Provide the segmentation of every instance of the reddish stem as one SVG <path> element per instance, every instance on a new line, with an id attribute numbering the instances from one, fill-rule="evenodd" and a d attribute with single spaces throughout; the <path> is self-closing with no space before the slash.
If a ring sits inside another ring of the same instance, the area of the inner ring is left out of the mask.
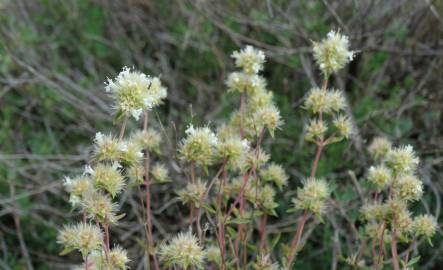
<path id="1" fill-rule="evenodd" d="M 397 241 L 396 239 L 397 235 L 397 230 L 395 226 L 395 216 L 394 218 L 393 227 L 391 244 L 392 262 L 394 270 L 400 270 L 398 255 L 397 246 Z"/>
<path id="2" fill-rule="evenodd" d="M 322 151 L 324 147 L 323 142 L 320 142 L 318 145 L 315 157 L 311 171 L 310 177 L 315 177 L 316 172 L 318 167 L 318 165 L 321 155 Z"/>
<path id="3" fill-rule="evenodd" d="M 154 244 L 152 230 L 152 223 L 151 200 L 151 191 L 150 189 L 151 183 L 149 174 L 150 170 L 150 156 L 149 152 L 146 148 L 144 151 L 144 176 L 146 191 L 145 195 L 146 205 L 146 218 L 147 242 L 148 246 L 147 251 L 147 256 L 148 260 L 151 255 L 152 255 L 154 266 L 155 269 L 158 270 L 160 269 L 157 259 L 154 253 L 149 252 L 154 248 Z M 145 111 L 144 114 L 143 131 L 146 132 L 148 124 L 148 116 L 149 116 L 147 111 Z"/>
<path id="4" fill-rule="evenodd" d="M 266 231 L 267 219 L 267 215 L 265 214 L 261 219 L 260 226 L 260 230 L 259 228 L 260 234 L 260 249 L 264 251 L 265 251 L 267 247 L 266 246 Z"/>
<path id="5" fill-rule="evenodd" d="M 308 218 L 308 211 L 304 210 L 303 214 L 298 224 L 296 231 L 296 233 L 291 243 L 290 251 L 288 261 L 288 268 L 286 269 L 290 270 L 295 259 L 300 241 L 304 226 Z"/>

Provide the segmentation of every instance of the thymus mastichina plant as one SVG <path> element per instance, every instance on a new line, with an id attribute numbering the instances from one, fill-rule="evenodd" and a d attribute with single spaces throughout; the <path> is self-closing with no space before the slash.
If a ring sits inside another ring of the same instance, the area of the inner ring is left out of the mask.
<path id="1" fill-rule="evenodd" d="M 97 133 L 94 140 L 92 160 L 81 175 L 65 179 L 66 189 L 69 193 L 72 206 L 83 214 L 83 221 L 63 227 L 59 235 L 59 242 L 65 247 L 63 254 L 78 249 L 84 261 L 79 269 L 127 269 L 130 261 L 125 250 L 117 245 L 111 246 L 109 227 L 124 217 L 116 200 L 123 191 L 132 186 L 145 185 L 144 229 L 147 264 L 149 269 L 247 269 L 264 270 L 293 269 L 296 258 L 303 248 L 302 238 L 306 223 L 316 219 L 324 223 L 323 216 L 330 207 L 332 188 L 328 179 L 317 177 L 317 167 L 326 146 L 351 138 L 355 130 L 348 109 L 344 92 L 329 86 L 329 77 L 343 68 L 352 60 L 355 52 L 350 49 L 349 38 L 337 31 L 331 31 L 322 41 L 313 43 L 313 55 L 323 79 L 319 87 L 315 86 L 307 93 L 303 106 L 310 118 L 304 132 L 304 139 L 316 147 L 310 171 L 294 194 L 286 217 L 278 217 L 276 210 L 281 200 L 277 199 L 290 180 L 284 167 L 274 162 L 264 146 L 266 140 L 273 139 L 284 122 L 265 79 L 261 74 L 265 67 L 266 60 L 264 52 L 251 46 L 231 53 L 237 70 L 228 75 L 226 81 L 227 93 L 238 99 L 238 108 L 233 111 L 229 121 L 203 125 L 189 123 L 177 147 L 177 155 L 187 179 L 185 186 L 169 176 L 168 168 L 151 157 L 161 153 L 162 137 L 148 122 L 149 112 L 161 103 L 167 92 L 159 79 L 125 67 L 116 78 L 107 82 L 106 89 L 114 102 L 115 117 L 122 122 L 119 135 Z M 428 215 L 412 216 L 407 206 L 422 196 L 423 186 L 416 173 L 418 159 L 410 146 L 394 148 L 388 140 L 378 137 L 369 147 L 369 152 L 377 164 L 369 169 L 366 179 L 370 188 L 367 192 L 373 194 L 362 208 L 362 216 L 365 222 L 365 233 L 358 253 L 344 260 L 350 265 L 362 268 L 367 266 L 364 257 L 368 239 L 373 242 L 372 266 L 379 270 L 383 264 L 385 244 L 391 243 L 393 269 L 407 268 L 418 259 L 409 259 L 411 247 L 401 259 L 397 249 L 397 242 L 402 241 L 414 247 L 421 236 L 430 239 L 436 232 L 436 220 Z M 187 226 L 171 238 L 154 241 L 151 204 L 151 185 L 174 182 L 176 196 L 186 206 Z M 295 220 L 297 226 L 288 228 L 290 239 L 270 236 L 268 223 L 278 219 Z M 125 136 L 127 123 L 131 117 L 142 120 L 141 129 Z"/>

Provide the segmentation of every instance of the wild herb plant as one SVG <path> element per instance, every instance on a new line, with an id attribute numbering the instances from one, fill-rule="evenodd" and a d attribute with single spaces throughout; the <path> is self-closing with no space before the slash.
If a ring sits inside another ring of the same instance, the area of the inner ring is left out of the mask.
<path id="1" fill-rule="evenodd" d="M 83 221 L 66 226 L 59 234 L 59 241 L 64 247 L 63 254 L 76 250 L 80 252 L 84 261 L 78 269 L 127 269 L 130 261 L 125 250 L 117 245 L 111 246 L 109 227 L 125 217 L 115 199 L 130 186 L 144 186 L 145 239 L 147 269 L 255 269 L 259 270 L 294 269 L 294 263 L 302 248 L 301 241 L 306 223 L 312 218 L 324 222 L 323 216 L 331 200 L 331 189 L 328 179 L 317 177 L 317 168 L 325 147 L 348 139 L 355 133 L 352 121 L 345 113 L 347 102 L 343 92 L 329 86 L 329 77 L 351 62 L 355 52 L 350 50 L 348 38 L 339 32 L 331 31 L 323 41 L 313 43 L 314 58 L 323 76 L 322 86 L 311 88 L 302 107 L 309 113 L 310 120 L 305 129 L 304 139 L 316 146 L 310 172 L 297 190 L 290 209 L 285 209 L 289 216 L 284 219 L 298 220 L 288 239 L 268 237 L 268 218 L 277 219 L 278 195 L 288 184 L 289 178 L 283 167 L 273 161 L 264 148 L 266 136 L 272 139 L 283 124 L 278 107 L 273 100 L 273 93 L 267 89 L 266 79 L 261 75 L 266 60 L 263 52 L 250 46 L 233 53 L 232 57 L 238 70 L 229 74 L 226 81 L 227 91 L 238 99 L 238 106 L 228 121 L 217 126 L 188 124 L 184 136 L 178 144 L 178 157 L 189 177 L 186 185 L 176 191 L 177 196 L 188 209 L 187 228 L 169 239 L 154 242 L 151 203 L 151 185 L 173 182 L 165 165 L 154 161 L 153 156 L 161 153 L 162 136 L 149 126 L 149 114 L 166 96 L 166 89 L 157 78 L 126 68 L 113 80 L 108 80 L 106 88 L 114 102 L 115 118 L 122 123 L 119 135 L 96 133 L 93 155 L 83 174 L 72 178 L 66 177 L 65 182 L 72 206 L 83 214 Z M 411 250 L 421 235 L 429 239 L 434 235 L 437 226 L 434 218 L 425 214 L 412 219 L 407 204 L 420 198 L 423 192 L 422 183 L 415 174 L 418 164 L 418 159 L 410 146 L 393 148 L 388 140 L 378 138 L 369 147 L 370 154 L 379 164 L 369 169 L 367 180 L 373 186 L 374 197 L 361 209 L 367 223 L 359 252 L 345 261 L 353 267 L 381 269 L 384 263 L 386 243 L 390 243 L 394 270 L 410 267 L 417 259 L 409 259 Z M 129 118 L 142 119 L 141 129 L 125 135 Z M 398 240 L 412 244 L 402 257 L 398 252 Z M 372 242 L 372 253 L 368 253 L 364 244 L 369 238 Z M 367 266 L 363 257 L 370 257 L 373 261 Z"/>

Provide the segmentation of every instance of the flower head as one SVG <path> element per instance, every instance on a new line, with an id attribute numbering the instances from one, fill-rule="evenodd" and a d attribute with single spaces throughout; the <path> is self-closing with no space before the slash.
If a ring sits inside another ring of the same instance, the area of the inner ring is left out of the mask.
<path id="1" fill-rule="evenodd" d="M 95 136 L 94 141 L 94 156 L 96 160 L 100 161 L 107 160 L 114 161 L 118 161 L 121 156 L 122 152 L 126 151 L 127 147 L 126 143 L 119 140 L 111 135 L 105 135 L 99 131 Z"/>
<path id="2" fill-rule="evenodd" d="M 178 192 L 179 197 L 183 204 L 189 203 L 193 203 L 198 209 L 200 206 L 200 204 L 204 194 L 206 191 L 206 184 L 204 183 L 199 179 L 194 183 L 190 183 L 183 189 Z"/>
<path id="3" fill-rule="evenodd" d="M 151 152 L 155 152 L 158 153 L 160 144 L 162 142 L 162 138 L 161 136 L 156 130 L 152 129 L 149 129 L 146 131 L 141 130 L 131 135 L 131 141 L 132 141 L 139 145 L 137 146 L 141 149 L 146 149 Z"/>
<path id="4" fill-rule="evenodd" d="M 140 163 L 142 160 L 143 156 L 141 146 L 138 141 L 133 138 L 130 139 L 125 142 L 126 148 L 122 153 L 121 159 L 123 163 L 128 164 L 133 164 Z"/>
<path id="5" fill-rule="evenodd" d="M 176 266 L 186 269 L 190 267 L 194 267 L 198 269 L 203 269 L 203 265 L 205 254 L 197 239 L 190 231 L 186 233 L 180 233 L 172 239 L 169 243 L 165 243 L 159 246 L 159 252 L 160 260 L 164 262 L 167 267 Z"/>
<path id="6" fill-rule="evenodd" d="M 169 172 L 165 165 L 164 165 L 160 163 L 156 163 L 152 168 L 151 173 L 156 183 L 166 183 L 171 181 L 170 177 L 169 176 Z"/>
<path id="7" fill-rule="evenodd" d="M 419 163 L 419 159 L 416 155 L 411 145 L 404 146 L 392 149 L 387 153 L 386 158 L 386 162 L 389 167 L 397 174 L 409 173 L 414 171 Z"/>
<path id="8" fill-rule="evenodd" d="M 392 143 L 387 139 L 383 137 L 377 137 L 375 138 L 374 138 L 370 145 L 368 149 L 370 154 L 372 155 L 374 159 L 381 159 L 385 158 L 386 154 L 390 151 L 392 147 Z"/>
<path id="9" fill-rule="evenodd" d="M 166 97 L 167 93 L 166 89 L 161 84 L 158 78 L 148 76 L 140 72 L 124 67 L 117 77 L 113 80 L 109 78 L 106 84 L 106 92 L 110 93 L 116 104 L 115 105 L 118 114 L 131 115 L 138 120 L 143 110 L 150 109 L 157 105 Z"/>
<path id="10" fill-rule="evenodd" d="M 258 75 L 253 75 L 247 74 L 243 72 L 234 72 L 229 74 L 227 79 L 226 84 L 228 88 L 228 92 L 251 93 L 261 92 L 265 91 L 266 85 L 266 81 L 262 76 Z"/>
<path id="11" fill-rule="evenodd" d="M 65 226 L 60 232 L 58 236 L 58 242 L 64 246 L 66 251 L 76 249 L 81 252 L 84 259 L 89 253 L 95 250 L 100 250 L 102 243 L 102 233 L 100 229 L 96 226 L 88 223 L 78 223 L 80 224 Z"/>
<path id="12" fill-rule="evenodd" d="M 281 126 L 283 122 L 281 119 L 280 112 L 277 107 L 273 105 L 268 105 L 270 106 L 263 107 L 257 110 L 254 115 L 253 117 L 255 125 L 256 125 L 258 130 L 260 130 L 263 128 L 267 128 L 272 136 L 274 135 L 275 130 Z"/>
<path id="13" fill-rule="evenodd" d="M 66 191 L 70 193 L 70 198 L 69 200 L 72 205 L 72 206 L 76 206 L 84 195 L 92 191 L 93 185 L 90 177 L 86 175 L 82 175 L 72 179 L 69 177 L 65 177 L 63 185 L 65 186 Z"/>
<path id="14" fill-rule="evenodd" d="M 96 219 L 100 222 L 105 223 L 114 223 L 118 221 L 122 216 L 117 216 L 118 205 L 112 202 L 111 198 L 107 195 L 96 192 L 85 198 L 82 202 L 82 208 L 84 212 L 88 214 L 91 219 Z"/>
<path id="15" fill-rule="evenodd" d="M 303 187 L 297 190 L 297 198 L 293 199 L 294 204 L 296 209 L 301 209 L 308 210 L 312 212 L 318 216 L 324 212 L 326 208 L 326 200 L 329 198 L 330 190 L 325 180 L 313 178 L 308 178 L 304 183 Z"/>
<path id="16" fill-rule="evenodd" d="M 206 255 L 208 261 L 216 263 L 219 267 L 220 266 L 222 262 L 221 253 L 220 247 L 213 245 L 208 246 L 205 251 Z"/>
<path id="17" fill-rule="evenodd" d="M 346 107 L 346 103 L 345 98 L 342 91 L 338 90 L 333 90 L 321 89 L 317 87 L 311 89 L 304 103 L 304 107 L 314 113 L 327 113 L 338 112 L 342 110 Z"/>
<path id="18" fill-rule="evenodd" d="M 413 225 L 413 229 L 415 233 L 416 236 L 424 236 L 428 238 L 429 238 L 433 237 L 436 231 L 438 226 L 435 217 L 434 217 L 430 215 L 420 215 L 414 219 Z"/>
<path id="19" fill-rule="evenodd" d="M 423 183 L 416 177 L 412 175 L 402 175 L 396 178 L 394 182 L 392 187 L 394 195 L 398 197 L 397 198 L 408 201 L 412 201 L 419 200 L 421 197 L 423 193 Z"/>
<path id="20" fill-rule="evenodd" d="M 278 263 L 273 263 L 271 259 L 270 254 L 266 254 L 268 255 L 262 255 L 258 256 L 256 262 L 253 263 L 252 268 L 254 270 L 277 270 L 281 269 Z"/>
<path id="21" fill-rule="evenodd" d="M 115 162 L 113 165 L 99 164 L 95 167 L 93 176 L 94 184 L 97 188 L 101 188 L 109 193 L 113 197 L 120 193 L 125 185 L 124 177 L 121 174 L 118 169 L 118 166 Z"/>
<path id="22" fill-rule="evenodd" d="M 132 183 L 141 184 L 144 182 L 144 167 L 140 164 L 136 164 L 131 166 L 127 169 L 127 175 L 131 181 Z"/>
<path id="23" fill-rule="evenodd" d="M 111 249 L 109 253 L 109 261 L 110 269 L 115 269 L 124 270 L 129 269 L 127 265 L 130 261 L 127 255 L 127 251 L 122 248 L 118 246 L 115 247 Z"/>
<path id="24" fill-rule="evenodd" d="M 249 143 L 246 139 L 242 139 L 237 136 L 230 136 L 223 139 L 219 139 L 219 141 L 216 147 L 216 157 L 220 160 L 224 160 L 228 163 L 226 164 L 228 168 L 234 168 L 240 161 L 245 154 L 248 153 L 249 147 L 250 149 Z"/>
<path id="25" fill-rule="evenodd" d="M 390 183 L 392 175 L 391 171 L 385 166 L 384 165 L 381 165 L 377 166 L 371 166 L 369 169 L 368 177 L 368 181 L 377 187 L 377 189 L 381 190 L 384 188 Z"/>
<path id="26" fill-rule="evenodd" d="M 282 166 L 274 163 L 271 163 L 270 165 L 260 171 L 260 176 L 262 177 L 264 181 L 276 183 L 274 184 L 280 189 L 284 186 L 288 185 L 287 184 L 288 177 L 284 170 Z"/>
<path id="27" fill-rule="evenodd" d="M 240 168 L 242 172 L 244 172 L 252 168 L 259 168 L 263 165 L 269 161 L 270 156 L 260 148 L 258 152 L 254 150 L 250 150 L 246 155 L 244 155 L 240 163 L 239 164 L 239 168 Z"/>
<path id="28" fill-rule="evenodd" d="M 355 53 L 354 51 L 349 50 L 349 42 L 348 37 L 341 34 L 337 31 L 331 30 L 327 35 L 327 37 L 320 42 L 314 42 L 313 49 L 314 57 L 320 69 L 326 77 L 333 73 L 343 68 L 346 64 L 352 60 Z"/>
<path id="29" fill-rule="evenodd" d="M 181 156 L 181 158 L 187 161 L 193 161 L 200 165 L 205 166 L 212 164 L 213 160 L 213 155 L 218 142 L 216 135 L 208 127 L 204 127 L 194 128 L 191 123 L 186 131 L 187 137 L 182 140 L 180 146 L 179 152 Z"/>
<path id="30" fill-rule="evenodd" d="M 344 115 L 339 115 L 333 120 L 333 124 L 334 126 L 337 130 L 339 135 L 343 138 L 349 138 L 353 131 L 353 125 L 349 117 L 343 116 Z"/>
<path id="31" fill-rule="evenodd" d="M 315 142 L 320 139 L 324 138 L 328 128 L 326 123 L 323 120 L 317 119 L 310 121 L 306 128 L 305 140 L 313 142 Z"/>
<path id="32" fill-rule="evenodd" d="M 233 51 L 232 56 L 235 60 L 235 65 L 240 68 L 242 68 L 245 73 L 250 74 L 256 74 L 263 69 L 263 64 L 265 61 L 265 56 L 263 51 L 256 49 L 248 44 L 245 48 L 239 51 Z"/>

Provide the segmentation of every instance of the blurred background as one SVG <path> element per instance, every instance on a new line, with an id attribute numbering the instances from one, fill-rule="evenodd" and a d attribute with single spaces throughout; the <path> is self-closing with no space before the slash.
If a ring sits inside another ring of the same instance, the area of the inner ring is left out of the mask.
<path id="1" fill-rule="evenodd" d="M 359 205 L 358 186 L 371 162 L 367 156 L 366 145 L 374 136 L 387 136 L 396 144 L 412 144 L 422 160 L 419 173 L 425 184 L 425 197 L 413 209 L 440 216 L 443 187 L 443 0 L 362 0 L 324 0 L 320 1 L 272 0 L 253 1 L 177 0 L 0 0 L 0 269 L 64 269 L 81 259 L 75 254 L 63 257 L 57 256 L 61 249 L 56 240 L 57 231 L 62 225 L 79 218 L 71 211 L 62 184 L 62 177 L 80 172 L 88 160 L 93 136 L 98 131 L 117 131 L 113 125 L 109 99 L 103 89 L 106 77 L 113 77 L 125 66 L 133 67 L 148 74 L 159 75 L 168 88 L 168 99 L 154 114 L 155 124 L 165 134 L 164 158 L 173 171 L 174 183 L 154 189 L 154 229 L 159 239 L 186 227 L 179 213 L 185 211 L 171 190 L 186 180 L 175 157 L 175 144 L 183 135 L 184 127 L 192 120 L 195 124 L 214 123 L 228 119 L 231 111 L 238 107 L 238 96 L 227 93 L 224 84 L 227 74 L 234 70 L 231 52 L 249 44 L 263 50 L 267 57 L 264 75 L 286 122 L 274 140 L 268 139 L 265 143 L 274 160 L 284 166 L 290 176 L 290 188 L 281 194 L 281 210 L 289 202 L 301 180 L 309 170 L 315 148 L 303 141 L 303 127 L 308 118 L 301 106 L 303 97 L 311 87 L 320 84 L 321 78 L 311 56 L 311 40 L 321 40 L 330 29 L 339 29 L 350 37 L 351 48 L 360 52 L 347 68 L 332 78 L 332 85 L 345 91 L 350 105 L 348 112 L 357 126 L 357 132 L 350 142 L 334 145 L 327 149 L 319 165 L 319 173 L 338 185 L 334 196 L 348 207 L 336 206 L 339 211 L 328 212 L 325 224 L 310 224 L 307 229 L 310 239 L 296 263 L 307 269 L 348 269 L 343 260 L 355 252 L 357 243 L 349 232 L 351 223 L 358 227 Z M 122 195 L 121 202 L 128 215 L 113 231 L 117 241 L 129 249 L 133 269 L 140 269 L 137 258 L 144 253 L 137 244 L 143 230 L 137 222 L 140 217 L 138 194 L 135 188 Z M 420 269 L 440 269 L 443 262 L 443 242 L 440 229 L 431 246 L 420 245 Z M 280 219 L 270 221 L 270 235 L 294 230 L 294 217 L 280 210 Z M 130 129 L 137 129 L 137 123 L 131 121 Z"/>

